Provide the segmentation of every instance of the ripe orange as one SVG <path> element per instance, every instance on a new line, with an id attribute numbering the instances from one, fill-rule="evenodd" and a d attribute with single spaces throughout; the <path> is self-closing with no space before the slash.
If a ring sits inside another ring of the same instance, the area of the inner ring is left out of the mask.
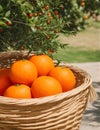
<path id="1" fill-rule="evenodd" d="M 11 21 L 7 21 L 6 23 L 9 27 L 10 26 L 12 25 Z"/>
<path id="2" fill-rule="evenodd" d="M 84 15 L 84 19 L 86 20 L 90 17 L 88 15 Z"/>
<path id="3" fill-rule="evenodd" d="M 43 55 L 34 55 L 28 59 L 31 61 L 36 65 L 38 72 L 39 76 L 44 76 L 48 74 L 51 70 L 53 67 L 54 69 L 54 64 L 52 58 L 51 58 L 47 55 L 45 54 L 41 54 Z"/>
<path id="4" fill-rule="evenodd" d="M 14 84 L 19 83 L 25 84 L 30 86 L 35 79 L 36 79 L 38 74 L 36 66 L 30 61 L 28 60 L 19 60 L 15 62 L 11 65 L 10 72 L 10 78 L 11 80 Z"/>
<path id="5" fill-rule="evenodd" d="M 9 69 L 8 68 L 4 68 L 0 70 L 0 95 L 4 95 L 3 94 L 7 87 L 9 87 L 11 84 L 11 82 L 9 78 Z"/>
<path id="6" fill-rule="evenodd" d="M 10 86 L 5 90 L 4 95 L 4 96 L 14 98 L 31 98 L 31 90 L 29 86 L 23 84 L 17 85 L 19 84 Z"/>
<path id="7" fill-rule="evenodd" d="M 85 1 L 82 1 L 81 4 L 82 7 L 86 6 L 85 5 Z"/>
<path id="8" fill-rule="evenodd" d="M 32 95 L 32 96 L 36 98 L 48 96 L 54 95 L 60 93 L 62 93 L 62 87 L 60 83 L 59 84 L 59 80 L 58 82 L 55 78 L 48 76 L 41 76 L 37 78 L 33 83 L 31 87 Z"/>
<path id="9" fill-rule="evenodd" d="M 28 18 L 32 18 L 33 14 L 31 13 L 27 13 Z"/>
<path id="10" fill-rule="evenodd" d="M 54 68 L 50 71 L 49 76 L 51 76 L 55 78 L 60 82 L 62 86 L 63 92 L 68 91 L 74 88 L 76 83 L 76 79 L 73 73 L 70 69 L 65 67 L 58 66 Z"/>

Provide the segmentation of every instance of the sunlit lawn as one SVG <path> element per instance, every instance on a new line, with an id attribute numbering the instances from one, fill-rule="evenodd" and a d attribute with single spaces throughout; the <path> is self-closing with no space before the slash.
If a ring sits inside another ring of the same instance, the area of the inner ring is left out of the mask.
<path id="1" fill-rule="evenodd" d="M 70 44 L 63 49 L 59 49 L 58 52 L 53 54 L 54 59 L 57 59 L 61 61 L 70 62 L 97 62 L 99 61 L 100 63 L 100 45 L 96 46 L 97 49 L 93 49 L 95 48 L 95 44 L 92 45 L 91 43 L 95 42 L 99 42 L 96 40 L 100 38 L 96 37 L 99 35 L 97 35 L 100 31 L 99 32 L 100 28 L 100 23 L 98 21 L 94 21 L 90 19 L 88 22 L 89 22 L 89 24 L 87 28 L 87 29 L 82 32 L 79 33 L 81 33 L 80 37 L 77 37 L 81 39 L 84 34 L 84 32 L 86 37 L 90 37 L 91 38 L 88 40 L 92 41 L 89 43 L 91 44 L 91 48 L 89 49 L 90 48 L 86 48 L 86 44 L 89 44 L 88 41 L 84 41 L 88 43 L 85 44 L 85 48 L 79 45 L 77 46 L 70 46 Z M 94 38 L 94 41 L 93 38 L 92 39 L 91 36 L 95 37 Z M 93 27 L 92 28 L 92 29 L 89 28 Z M 93 35 L 90 34 L 92 33 Z"/>
<path id="2" fill-rule="evenodd" d="M 89 50 L 80 48 L 76 47 L 78 48 L 74 47 L 68 47 L 68 46 L 64 49 L 59 49 L 58 52 L 53 54 L 54 59 L 57 59 L 61 61 L 70 62 L 96 62 L 100 61 L 100 50 Z"/>

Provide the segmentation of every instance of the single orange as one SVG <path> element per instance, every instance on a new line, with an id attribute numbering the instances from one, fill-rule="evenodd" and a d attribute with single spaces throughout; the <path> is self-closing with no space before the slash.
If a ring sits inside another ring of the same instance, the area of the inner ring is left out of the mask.
<path id="1" fill-rule="evenodd" d="M 22 84 L 20 83 L 25 84 L 30 86 L 35 79 L 36 79 L 38 74 L 36 66 L 30 61 L 28 60 L 23 59 L 25 60 L 19 60 L 15 62 L 11 65 L 10 72 L 10 77 L 11 81 L 15 84 L 17 83 Z"/>
<path id="2" fill-rule="evenodd" d="M 66 92 L 64 91 L 68 91 L 74 88 L 76 83 L 76 79 L 73 72 L 68 68 L 59 66 L 58 66 L 54 68 L 50 71 L 49 76 L 51 76 L 55 78 L 61 83 L 63 91 Z"/>
<path id="3" fill-rule="evenodd" d="M 9 69 L 8 68 L 4 68 L 0 70 L 0 95 L 3 95 L 4 91 L 12 84 L 9 78 Z"/>
<path id="4" fill-rule="evenodd" d="M 90 17 L 88 15 L 84 15 L 84 19 L 86 20 Z"/>
<path id="5" fill-rule="evenodd" d="M 36 98 L 49 96 L 57 94 L 62 93 L 62 87 L 60 83 L 59 84 L 59 80 L 58 82 L 55 78 L 48 76 L 41 76 L 37 78 L 33 83 L 31 87 L 31 89 L 33 97 L 35 97 Z"/>
<path id="6" fill-rule="evenodd" d="M 31 90 L 29 86 L 22 84 L 16 84 L 18 85 L 13 85 L 8 87 L 5 91 L 3 96 L 14 98 L 31 98 Z"/>
<path id="7" fill-rule="evenodd" d="M 39 76 L 44 76 L 48 74 L 51 70 L 53 67 L 54 69 L 54 64 L 52 58 L 45 54 L 41 54 L 43 55 L 33 55 L 32 58 L 31 56 L 29 60 L 33 62 L 36 66 L 38 71 Z"/>
<path id="8" fill-rule="evenodd" d="M 82 7 L 86 6 L 85 5 L 85 1 L 82 1 L 81 4 Z"/>

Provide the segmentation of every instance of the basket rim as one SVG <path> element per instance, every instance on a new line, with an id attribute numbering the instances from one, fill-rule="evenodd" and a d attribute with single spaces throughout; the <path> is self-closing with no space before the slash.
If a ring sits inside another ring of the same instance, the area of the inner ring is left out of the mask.
<path id="1" fill-rule="evenodd" d="M 75 70 L 76 69 L 78 69 L 78 72 L 80 72 L 84 75 L 85 75 L 86 78 L 84 79 L 85 81 L 79 86 L 69 91 L 58 94 L 51 96 L 43 97 L 39 98 L 23 99 L 16 99 L 8 97 L 0 96 L 0 104 L 6 104 L 11 103 L 9 104 L 14 104 L 23 105 L 21 106 L 25 105 L 29 105 L 34 104 L 39 105 L 44 103 L 48 103 L 52 102 L 52 103 L 56 101 L 59 101 L 65 98 L 65 97 L 69 97 L 68 98 L 73 96 L 79 93 L 80 92 L 84 91 L 86 89 L 92 84 L 92 80 L 91 75 L 84 70 L 76 66 L 71 65 L 73 64 L 64 63 L 66 62 L 61 62 L 60 65 L 66 66 L 66 64 L 69 68 L 70 67 Z"/>

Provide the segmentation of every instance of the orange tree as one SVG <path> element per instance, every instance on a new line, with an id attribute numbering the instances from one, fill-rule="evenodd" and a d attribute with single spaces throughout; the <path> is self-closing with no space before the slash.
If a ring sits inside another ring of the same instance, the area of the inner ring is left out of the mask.
<path id="1" fill-rule="evenodd" d="M 59 33 L 74 34 L 83 29 L 85 25 L 85 21 L 83 17 L 84 15 L 84 11 L 83 7 L 79 3 L 79 1 L 71 0 L 20 0 L 0 0 L 0 51 L 22 50 L 36 51 L 40 53 L 44 53 L 56 51 L 58 47 L 63 47 L 63 45 L 59 42 L 58 37 L 59 37 Z"/>
<path id="2" fill-rule="evenodd" d="M 96 20 L 97 16 L 99 16 L 100 14 L 100 1 L 98 0 L 87 0 L 89 1 L 85 0 L 77 0 L 78 6 L 82 6 L 83 8 L 84 15 L 85 17 L 83 18 L 87 18 L 86 19 L 90 17 L 95 17 Z"/>

